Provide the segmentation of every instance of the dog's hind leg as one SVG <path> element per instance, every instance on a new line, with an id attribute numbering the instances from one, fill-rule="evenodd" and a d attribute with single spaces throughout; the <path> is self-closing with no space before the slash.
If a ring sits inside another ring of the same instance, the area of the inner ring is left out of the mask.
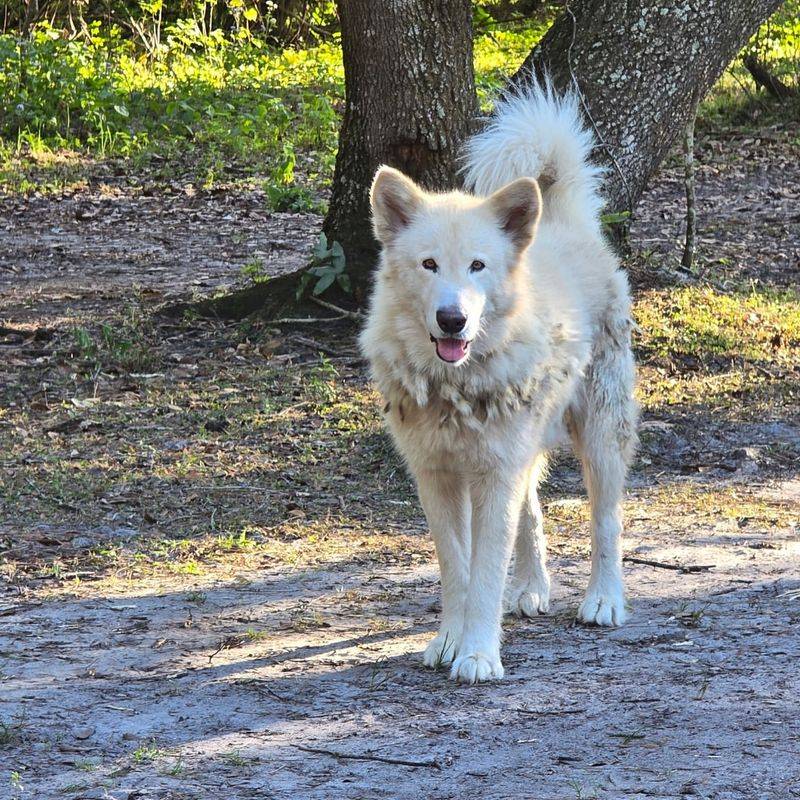
<path id="1" fill-rule="evenodd" d="M 423 659 L 425 665 L 434 668 L 451 663 L 457 655 L 461 641 L 464 615 L 464 605 L 469 577 L 469 565 L 471 510 L 468 486 L 463 478 L 453 473 L 436 470 L 425 470 L 416 475 L 418 492 L 435 545 L 440 569 L 442 596 L 442 613 L 439 632 L 426 648 Z"/>
<path id="2" fill-rule="evenodd" d="M 581 460 L 590 503 L 592 547 L 591 575 L 585 598 L 579 608 L 577 617 L 583 622 L 604 625 L 621 625 L 627 616 L 622 571 L 621 535 L 622 531 L 621 504 L 627 467 L 636 443 L 637 409 L 632 396 L 634 377 L 633 360 L 629 345 L 629 323 L 627 317 L 619 315 L 607 323 L 596 344 L 593 360 L 586 374 L 578 402 L 571 408 L 568 417 L 570 430 L 576 450 Z"/>
<path id="3" fill-rule="evenodd" d="M 550 580 L 546 565 L 546 540 L 543 527 L 543 517 L 538 496 L 538 485 L 545 466 L 545 456 L 539 456 L 530 469 L 528 480 L 527 494 L 523 503 L 515 547 L 516 557 L 513 580 L 509 595 L 509 605 L 511 612 L 522 616 L 531 617 L 548 612 L 549 606 Z"/>

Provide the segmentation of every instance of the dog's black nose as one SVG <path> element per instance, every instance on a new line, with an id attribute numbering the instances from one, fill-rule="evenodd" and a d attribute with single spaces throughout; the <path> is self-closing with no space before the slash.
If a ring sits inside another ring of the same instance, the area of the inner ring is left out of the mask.
<path id="1" fill-rule="evenodd" d="M 453 334 L 459 333 L 465 326 L 467 319 L 460 309 L 451 306 L 437 310 L 436 315 L 437 322 L 441 330 L 446 333 Z"/>

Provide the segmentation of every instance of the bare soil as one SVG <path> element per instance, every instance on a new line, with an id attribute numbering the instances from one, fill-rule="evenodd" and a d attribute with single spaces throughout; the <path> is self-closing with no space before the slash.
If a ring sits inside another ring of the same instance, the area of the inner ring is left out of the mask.
<path id="1" fill-rule="evenodd" d="M 641 455 L 631 475 L 625 548 L 632 621 L 618 631 L 578 627 L 573 617 L 589 572 L 586 512 L 575 462 L 565 454 L 556 463 L 545 497 L 555 588 L 552 614 L 532 620 L 506 619 L 504 682 L 476 687 L 457 686 L 421 665 L 420 651 L 435 629 L 438 611 L 436 562 L 409 482 L 383 435 L 350 328 L 319 325 L 291 329 L 190 320 L 182 325 L 150 316 L 160 302 L 242 284 L 241 268 L 257 257 L 271 274 L 301 265 L 319 231 L 319 218 L 266 213 L 261 196 L 177 191 L 153 196 L 94 186 L 72 196 L 0 200 L 0 374 L 2 381 L 0 504 L 0 798 L 196 799 L 322 798 L 712 798 L 722 800 L 800 797 L 800 475 L 798 369 L 757 364 L 777 394 L 743 391 L 718 408 L 701 393 L 684 401 L 645 406 Z M 800 164 L 791 132 L 783 138 L 704 140 L 699 181 L 701 240 L 697 275 L 677 271 L 683 201 L 677 166 L 668 166 L 646 197 L 635 225 L 631 274 L 638 288 L 704 280 L 724 293 L 750 279 L 778 290 L 796 285 L 800 271 Z M 677 359 L 642 363 L 643 381 L 653 387 L 662 375 L 719 368 Z M 104 321 L 125 332 L 129 346 L 101 347 L 97 326 Z M 86 326 L 98 352 L 76 346 L 73 328 Z"/>

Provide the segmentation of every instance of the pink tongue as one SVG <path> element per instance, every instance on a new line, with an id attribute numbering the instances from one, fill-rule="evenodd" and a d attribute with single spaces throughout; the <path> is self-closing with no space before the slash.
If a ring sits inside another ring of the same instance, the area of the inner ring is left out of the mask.
<path id="1" fill-rule="evenodd" d="M 442 359 L 448 362 L 455 362 L 463 358 L 466 352 L 466 341 L 459 339 L 445 338 L 436 340 L 436 348 L 438 356 Z"/>

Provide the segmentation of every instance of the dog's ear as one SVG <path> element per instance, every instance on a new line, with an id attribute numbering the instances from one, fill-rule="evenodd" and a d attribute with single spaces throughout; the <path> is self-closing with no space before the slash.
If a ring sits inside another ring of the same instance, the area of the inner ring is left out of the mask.
<path id="1" fill-rule="evenodd" d="M 531 178 L 520 178 L 508 184 L 490 196 L 486 202 L 498 220 L 501 227 L 519 250 L 523 250 L 532 242 L 541 213 L 542 199 L 537 181 Z"/>
<path id="2" fill-rule="evenodd" d="M 377 239 L 384 245 L 389 244 L 403 228 L 407 226 L 413 216 L 420 208 L 423 198 L 423 193 L 415 183 L 398 170 L 387 166 L 380 166 L 373 181 L 370 194 L 374 232 Z"/>

